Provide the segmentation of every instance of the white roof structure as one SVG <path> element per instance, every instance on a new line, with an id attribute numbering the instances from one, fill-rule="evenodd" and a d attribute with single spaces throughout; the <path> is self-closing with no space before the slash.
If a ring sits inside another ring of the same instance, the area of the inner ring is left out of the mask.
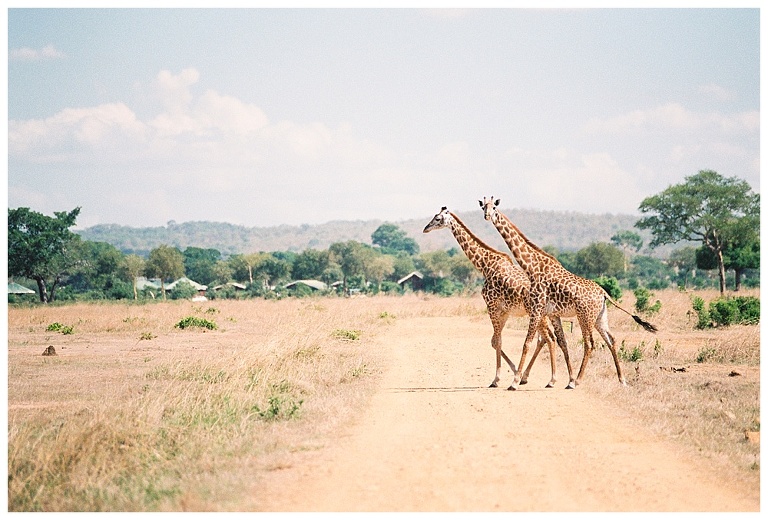
<path id="1" fill-rule="evenodd" d="M 186 282 L 199 291 L 205 291 L 207 288 L 207 286 L 198 283 L 186 277 L 182 277 L 167 285 L 165 290 L 172 290 L 178 284 L 182 282 Z"/>
<path id="2" fill-rule="evenodd" d="M 289 288 L 294 286 L 298 284 L 303 284 L 317 290 L 323 290 L 327 289 L 327 285 L 323 282 L 318 280 L 298 280 L 285 285 L 285 288 Z"/>

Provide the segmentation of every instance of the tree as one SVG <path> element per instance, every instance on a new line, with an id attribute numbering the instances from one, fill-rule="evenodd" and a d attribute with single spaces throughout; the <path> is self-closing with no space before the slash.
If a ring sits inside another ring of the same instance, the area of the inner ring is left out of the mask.
<path id="1" fill-rule="evenodd" d="M 603 276 L 615 276 L 623 271 L 624 256 L 620 250 L 611 244 L 605 243 L 593 243 L 588 246 L 578 251 L 575 258 L 576 268 L 576 273 L 588 278 L 593 278 Z"/>
<path id="2" fill-rule="evenodd" d="M 415 240 L 407 236 L 405 231 L 401 230 L 397 225 L 390 223 L 384 223 L 377 228 L 371 235 L 372 243 L 381 247 L 386 252 L 392 252 L 403 251 L 410 255 L 415 255 L 419 253 L 419 246 Z"/>
<path id="3" fill-rule="evenodd" d="M 12 276 L 21 276 L 35 280 L 38 286 L 38 292 L 41 302 L 46 303 L 55 299 L 55 290 L 66 270 L 72 266 L 73 258 L 66 255 L 79 240 L 79 237 L 68 229 L 75 224 L 80 211 L 78 207 L 69 212 L 55 212 L 53 218 L 23 207 L 9 210 L 8 217 L 8 274 Z M 51 281 L 49 297 L 47 280 Z"/>
<path id="4" fill-rule="evenodd" d="M 292 270 L 292 277 L 297 280 L 316 279 L 320 279 L 328 267 L 330 260 L 330 256 L 328 251 L 322 251 L 314 249 L 307 249 L 296 256 L 293 263 Z"/>
<path id="5" fill-rule="evenodd" d="M 145 269 L 145 260 L 141 257 L 134 254 L 123 257 L 122 268 L 132 283 L 134 300 L 138 300 L 137 281 L 139 276 L 141 276 Z"/>
<path id="6" fill-rule="evenodd" d="M 677 271 L 678 280 L 682 279 L 682 284 L 681 286 L 684 290 L 687 286 L 688 280 L 688 275 L 694 271 L 697 266 L 696 263 L 696 248 L 691 246 L 688 246 L 671 251 L 668 260 L 668 265 Z M 677 285 L 680 285 L 679 280 Z"/>
<path id="7" fill-rule="evenodd" d="M 624 256 L 624 272 L 628 272 L 629 256 L 629 251 L 639 252 L 642 247 L 643 243 L 642 237 L 633 231 L 625 230 L 614 234 L 611 238 L 611 242 L 622 249 Z"/>
<path id="8" fill-rule="evenodd" d="M 166 299 L 165 280 L 170 280 L 184 276 L 184 259 L 182 254 L 177 248 L 166 245 L 162 245 L 150 251 L 145 267 L 145 271 L 149 277 L 158 277 L 161 281 L 161 288 L 164 300 Z"/>
<path id="9" fill-rule="evenodd" d="M 277 284 L 278 281 L 289 277 L 291 272 L 291 262 L 279 258 L 270 253 L 261 253 L 258 258 L 258 262 L 253 267 L 253 277 L 261 279 L 264 289 L 270 289 Z"/>
<path id="10" fill-rule="evenodd" d="M 363 274 L 365 250 L 365 245 L 354 240 L 350 240 L 345 242 L 337 242 L 330 245 L 329 250 L 331 256 L 331 260 L 338 265 L 343 275 L 342 280 L 344 294 L 349 294 L 348 281 L 350 277 Z"/>
<path id="11" fill-rule="evenodd" d="M 364 263 L 364 274 L 367 280 L 373 280 L 376 284 L 376 291 L 378 292 L 381 288 L 381 284 L 383 280 L 394 272 L 394 259 L 391 255 L 378 254 L 366 259 Z"/>
<path id="12" fill-rule="evenodd" d="M 209 248 L 205 249 L 197 247 L 188 247 L 183 251 L 184 265 L 184 269 L 187 277 L 195 281 L 204 285 L 210 285 L 214 280 L 214 266 L 221 258 L 221 253 L 216 249 Z"/>
<path id="13" fill-rule="evenodd" d="M 725 178 L 713 170 L 702 170 L 698 174 L 687 177 L 684 183 L 671 186 L 659 194 L 644 199 L 639 207 L 640 212 L 650 215 L 639 220 L 635 225 L 640 229 L 649 229 L 653 235 L 650 248 L 685 240 L 701 242 L 715 257 L 717 263 L 721 295 L 725 290 L 725 263 L 723 255 L 729 240 L 735 240 L 748 229 L 759 230 L 760 195 L 753 193 L 748 183 L 735 177 Z"/>

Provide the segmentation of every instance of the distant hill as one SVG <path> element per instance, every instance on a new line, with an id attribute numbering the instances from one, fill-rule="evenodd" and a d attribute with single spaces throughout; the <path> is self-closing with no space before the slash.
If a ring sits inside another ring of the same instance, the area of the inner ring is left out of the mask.
<path id="1" fill-rule="evenodd" d="M 76 231 L 84 240 L 110 243 L 125 253 L 133 253 L 145 256 L 151 250 L 163 244 L 177 247 L 182 250 L 189 246 L 218 249 L 224 256 L 241 253 L 280 251 L 301 251 L 308 248 L 326 249 L 334 242 L 353 240 L 370 244 L 372 233 L 385 221 L 379 220 L 362 221 L 334 221 L 317 225 L 251 227 L 215 222 L 201 222 L 171 223 L 167 226 L 139 228 L 112 224 L 95 226 Z M 595 242 L 610 242 L 610 237 L 620 230 L 633 230 L 640 233 L 647 245 L 650 234 L 633 229 L 638 216 L 615 214 L 594 215 L 581 213 L 516 209 L 503 211 L 532 241 L 542 247 L 553 246 L 560 251 L 575 251 Z M 449 230 L 440 230 L 425 234 L 421 231 L 434 215 L 426 215 L 420 218 L 393 222 L 419 243 L 422 252 L 457 247 L 456 242 Z M 485 221 L 481 211 L 455 212 L 475 234 L 489 245 L 506 251 L 506 245 L 491 224 Z"/>

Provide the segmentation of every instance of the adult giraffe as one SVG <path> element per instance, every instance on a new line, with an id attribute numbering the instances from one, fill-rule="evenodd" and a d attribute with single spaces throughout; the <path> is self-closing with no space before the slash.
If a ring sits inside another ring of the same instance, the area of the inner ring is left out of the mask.
<path id="1" fill-rule="evenodd" d="M 544 317 L 564 317 L 576 315 L 582 332 L 584 343 L 584 355 L 575 384 L 579 384 L 583 377 L 588 360 L 595 347 L 592 329 L 596 329 L 608 346 L 612 355 L 620 383 L 626 386 L 626 381 L 622 372 L 615 345 L 615 340 L 608 327 L 607 302 L 610 301 L 616 307 L 629 315 L 648 332 L 657 332 L 656 327 L 621 307 L 595 282 L 575 275 L 567 270 L 551 255 L 542 250 L 527 238 L 498 208 L 500 200 L 490 197 L 478 202 L 484 212 L 484 218 L 492 223 L 504 240 L 518 263 L 527 274 L 531 282 L 531 293 L 532 307 L 529 313 L 530 319 L 528 331 L 523 347 L 520 364 L 522 366 L 534 335 Z M 511 388 L 515 389 L 520 380 L 516 377 Z"/>
<path id="2" fill-rule="evenodd" d="M 444 206 L 424 228 L 423 232 L 427 233 L 437 229 L 449 228 L 463 251 L 472 264 L 483 273 L 485 280 L 481 293 L 486 303 L 493 330 L 491 344 L 496 352 L 496 375 L 490 387 L 496 387 L 500 378 L 501 358 L 503 357 L 515 375 L 518 373 L 514 365 L 502 349 L 502 332 L 509 316 L 524 316 L 529 314 L 530 300 L 530 282 L 524 271 L 515 265 L 511 258 L 506 254 L 490 247 L 476 237 L 460 219 Z M 556 381 L 556 361 L 553 335 L 545 319 L 540 321 L 537 354 L 546 342 L 549 347 L 552 374 L 547 388 L 553 387 Z M 568 368 L 569 378 L 573 382 L 572 369 L 561 324 L 559 320 L 553 325 Z M 529 365 L 520 383 L 525 384 L 534 358 Z"/>

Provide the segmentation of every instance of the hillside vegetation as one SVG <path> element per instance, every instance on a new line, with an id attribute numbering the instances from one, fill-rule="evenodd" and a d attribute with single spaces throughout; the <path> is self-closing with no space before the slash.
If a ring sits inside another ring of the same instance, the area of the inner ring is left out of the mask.
<path id="1" fill-rule="evenodd" d="M 185 249 L 190 246 L 217 249 L 224 255 L 241 254 L 263 251 L 289 251 L 300 252 L 309 248 L 326 249 L 334 242 L 354 240 L 364 243 L 371 243 L 371 234 L 385 221 L 379 220 L 361 221 L 334 221 L 317 225 L 254 227 L 215 222 L 202 222 L 170 223 L 166 226 L 138 228 L 113 224 L 95 226 L 76 231 L 84 240 L 109 243 L 126 253 L 134 253 L 144 256 L 151 250 L 163 244 Z M 638 217 L 633 215 L 591 214 L 520 209 L 503 210 L 531 240 L 542 246 L 553 246 L 561 251 L 575 251 L 595 242 L 608 242 L 617 231 L 633 229 Z M 433 216 L 429 214 L 419 218 L 394 222 L 419 244 L 422 251 L 444 250 L 457 246 L 451 233 L 437 233 L 423 234 L 422 230 Z M 456 212 L 481 240 L 504 251 L 506 247 L 494 228 L 483 219 L 482 212 L 478 211 Z M 641 233 L 647 244 L 649 234 Z"/>

